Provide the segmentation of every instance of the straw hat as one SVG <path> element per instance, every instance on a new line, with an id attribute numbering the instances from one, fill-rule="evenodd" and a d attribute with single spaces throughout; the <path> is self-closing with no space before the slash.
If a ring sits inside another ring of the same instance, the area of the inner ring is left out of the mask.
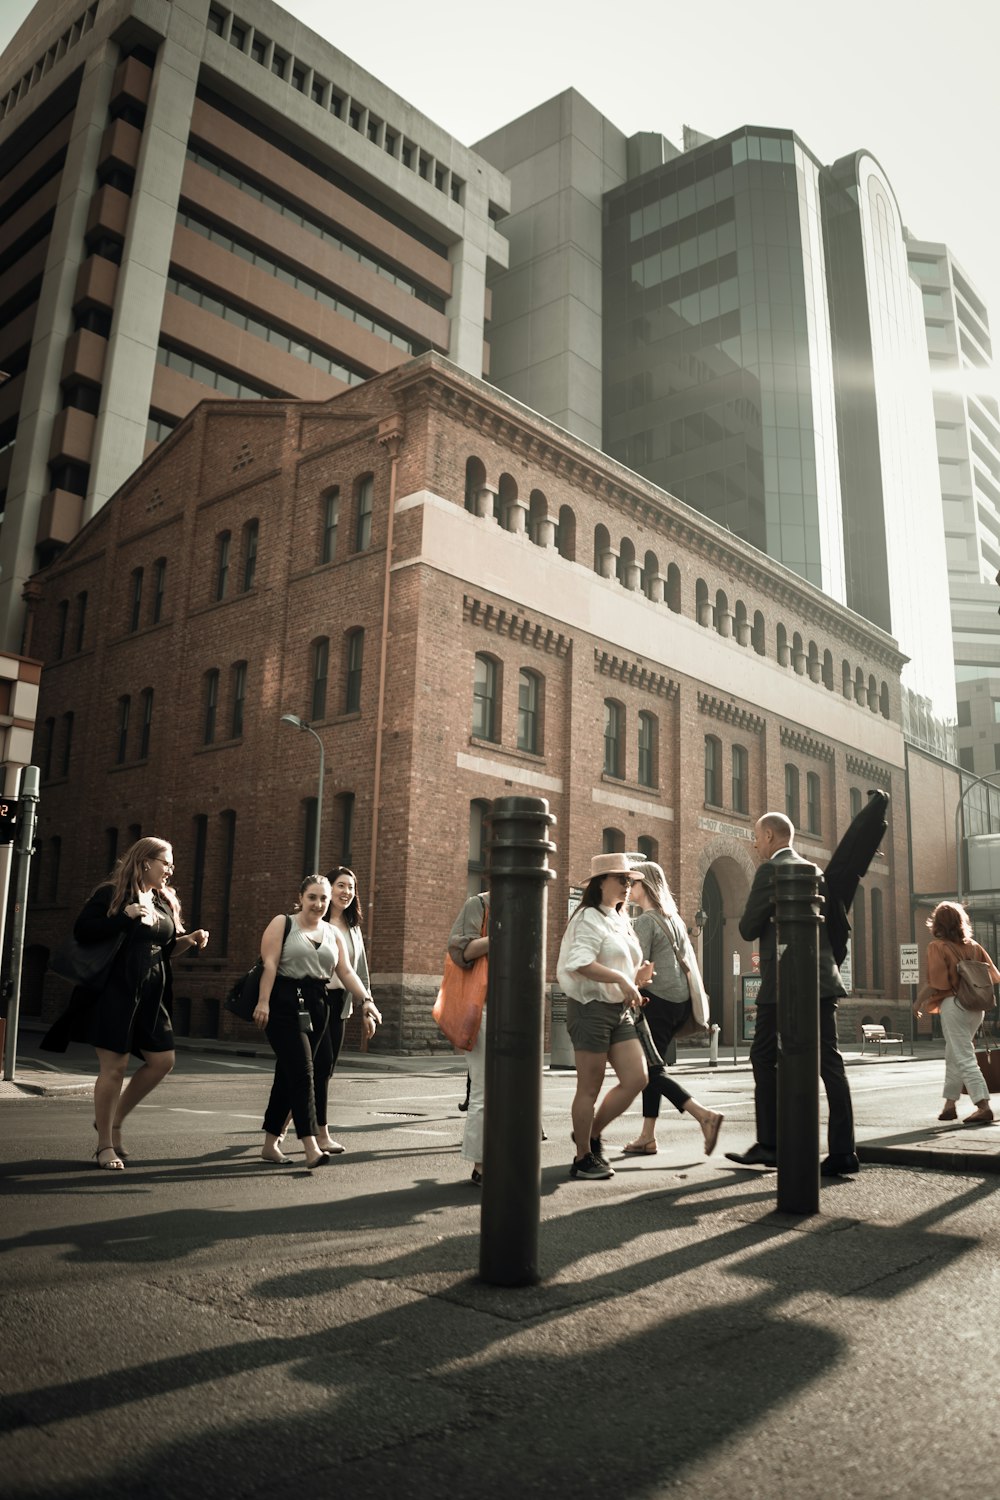
<path id="1" fill-rule="evenodd" d="M 628 856 L 624 852 L 597 855 L 592 858 L 591 865 L 590 878 L 603 877 L 610 874 L 632 874 L 633 868 Z"/>

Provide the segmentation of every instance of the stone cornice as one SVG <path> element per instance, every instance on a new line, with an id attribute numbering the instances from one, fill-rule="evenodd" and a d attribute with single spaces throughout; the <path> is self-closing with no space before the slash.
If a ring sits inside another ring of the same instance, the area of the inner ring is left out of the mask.
<path id="1" fill-rule="evenodd" d="M 848 753 L 846 763 L 848 772 L 866 781 L 873 782 L 884 787 L 891 785 L 891 770 L 870 760 Z"/>
<path id="2" fill-rule="evenodd" d="M 780 732 L 780 742 L 783 747 L 820 760 L 833 761 L 835 754 L 833 746 L 806 733 L 781 725 Z"/>

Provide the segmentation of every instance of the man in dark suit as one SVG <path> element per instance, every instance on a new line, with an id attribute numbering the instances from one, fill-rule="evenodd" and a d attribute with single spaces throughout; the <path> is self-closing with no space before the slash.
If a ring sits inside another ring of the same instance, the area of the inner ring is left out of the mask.
<path id="1" fill-rule="evenodd" d="M 756 1142 L 745 1154 L 726 1152 L 728 1158 L 748 1165 L 776 1165 L 778 1060 L 774 867 L 783 863 L 807 863 L 793 847 L 794 825 L 781 813 L 767 813 L 755 824 L 754 843 L 761 859 L 738 929 L 746 940 L 759 939 L 761 985 L 757 1002 L 757 1021 L 750 1054 L 755 1083 Z M 824 923 L 819 924 L 820 1070 L 829 1105 L 829 1154 L 820 1167 L 824 1176 L 852 1175 L 860 1169 L 855 1150 L 852 1101 L 843 1060 L 838 1047 L 836 1021 L 837 1000 L 846 995 Z"/>

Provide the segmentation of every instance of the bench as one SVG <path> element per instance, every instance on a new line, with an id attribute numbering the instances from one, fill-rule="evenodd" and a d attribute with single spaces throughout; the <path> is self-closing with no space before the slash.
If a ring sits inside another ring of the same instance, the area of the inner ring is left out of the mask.
<path id="1" fill-rule="evenodd" d="M 862 1024 L 861 1052 L 864 1054 L 866 1047 L 877 1048 L 878 1055 L 882 1055 L 885 1048 L 898 1045 L 901 1056 L 903 1051 L 904 1035 L 899 1032 L 888 1032 L 882 1024 Z"/>

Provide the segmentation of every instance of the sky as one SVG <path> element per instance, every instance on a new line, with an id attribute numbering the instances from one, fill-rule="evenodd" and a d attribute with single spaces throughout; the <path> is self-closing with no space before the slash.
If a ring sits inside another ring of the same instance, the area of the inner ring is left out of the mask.
<path id="1" fill-rule="evenodd" d="M 496 7 L 465 0 L 384 0 L 376 4 L 344 6 L 329 0 L 286 0 L 283 6 L 467 146 L 571 85 L 625 133 L 657 131 L 679 144 L 683 123 L 714 136 L 744 124 L 791 127 L 824 164 L 863 147 L 878 159 L 895 190 L 904 221 L 917 237 L 947 243 L 987 303 L 996 333 L 1000 334 L 1000 197 L 996 154 L 1000 141 L 1000 7 L 995 0 L 844 0 L 825 6 L 800 0 L 686 0 L 634 0 L 618 6 L 587 0 L 508 0 Z M 0 0 L 0 49 L 31 9 L 31 0 Z"/>

